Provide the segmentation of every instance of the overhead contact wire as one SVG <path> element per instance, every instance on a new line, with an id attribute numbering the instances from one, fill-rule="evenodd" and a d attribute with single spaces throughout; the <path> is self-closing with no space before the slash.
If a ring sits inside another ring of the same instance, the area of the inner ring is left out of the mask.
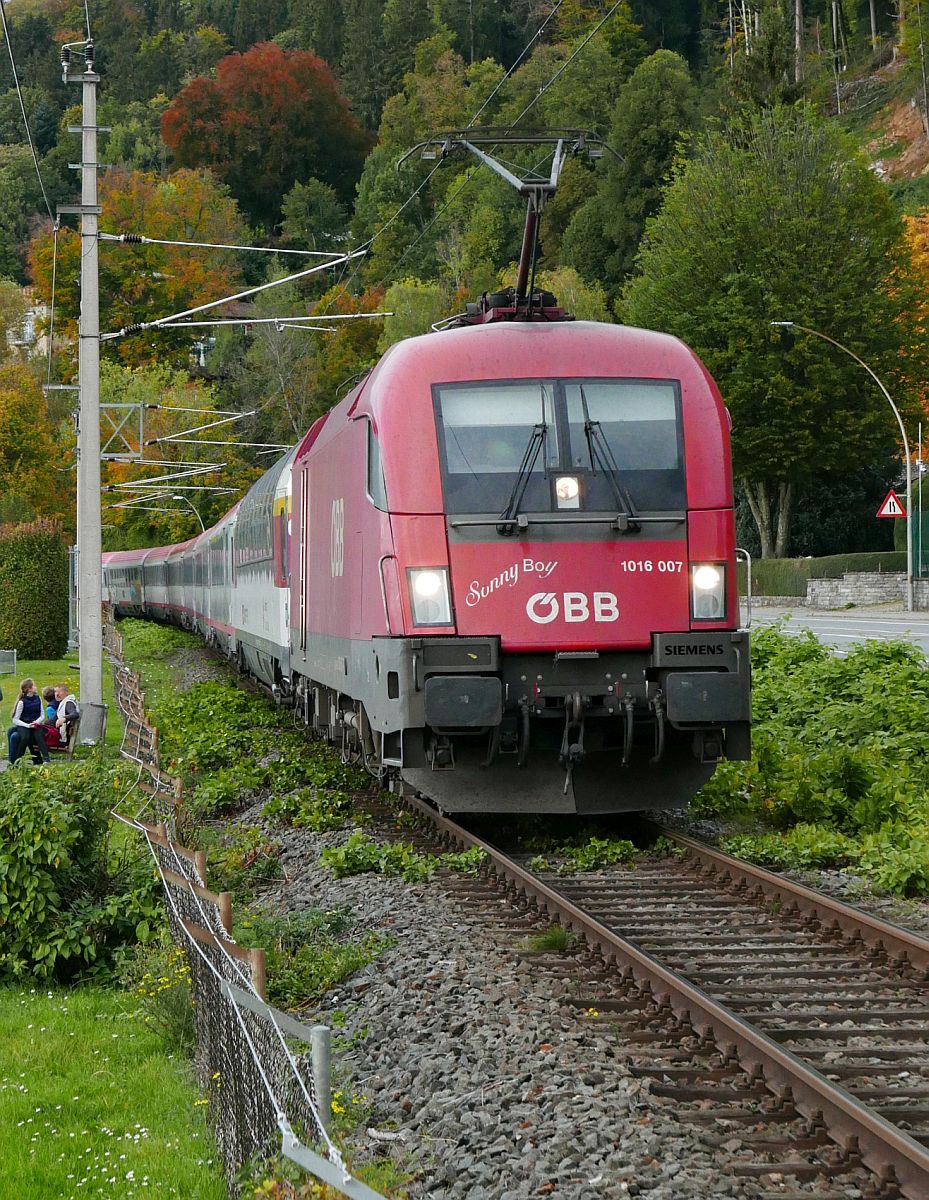
<path id="1" fill-rule="evenodd" d="M 53 256 L 48 336 L 47 365 L 47 385 L 51 384 L 52 377 L 56 288 L 58 238 L 60 226 L 60 219 L 55 217 L 53 227 Z M 1 7 L 4 0 L 0 0 Z"/>
<path id="2" fill-rule="evenodd" d="M 548 89 L 567 69 L 574 60 L 611 17 L 624 0 L 617 0 L 610 9 L 585 39 L 575 49 L 562 66 L 558 69 L 513 122 L 509 128 L 512 129 L 531 109 Z"/>
<path id="3" fill-rule="evenodd" d="M 152 244 L 193 248 L 216 249 L 223 249 L 246 252 L 253 252 L 310 257 L 323 257 L 338 260 L 339 254 L 335 251 L 319 251 L 217 243 L 206 243 L 156 238 L 133 233 L 119 234 L 99 233 L 99 240 L 132 245 L 147 245 Z"/>

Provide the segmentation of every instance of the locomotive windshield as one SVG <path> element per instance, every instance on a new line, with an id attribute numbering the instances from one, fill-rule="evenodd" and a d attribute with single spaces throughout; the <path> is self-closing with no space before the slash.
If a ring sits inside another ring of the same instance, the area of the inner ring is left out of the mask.
<path id="1" fill-rule="evenodd" d="M 441 385 L 435 389 L 437 423 L 447 511 L 451 513 L 499 513 L 509 503 L 528 449 L 536 432 L 543 432 L 540 451 L 531 463 L 520 507 L 524 512 L 548 512 L 560 507 L 554 490 L 557 477 L 567 472 L 578 478 L 580 495 L 575 506 L 587 511 L 616 511 L 618 492 L 629 497 L 638 512 L 681 511 L 685 506 L 683 453 L 678 385 L 671 381 L 611 379 L 547 379 Z"/>

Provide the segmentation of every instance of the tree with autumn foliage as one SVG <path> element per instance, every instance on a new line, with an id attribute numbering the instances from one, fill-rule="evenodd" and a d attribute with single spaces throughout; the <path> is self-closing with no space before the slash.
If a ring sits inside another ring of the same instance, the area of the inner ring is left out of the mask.
<path id="1" fill-rule="evenodd" d="M 74 490 L 74 456 L 60 451 L 53 437 L 46 400 L 37 378 L 19 362 L 10 357 L 0 362 L 0 523 L 30 521 L 38 517 L 65 518 L 70 525 L 73 520 Z"/>
<path id="2" fill-rule="evenodd" d="M 369 141 L 351 112 L 327 64 L 311 51 L 287 51 L 267 41 L 242 54 L 229 54 L 216 65 L 215 77 L 197 77 L 179 92 L 162 118 L 162 135 L 180 167 L 209 167 L 224 181 L 253 221 L 270 229 L 279 221 L 283 197 L 296 184 L 314 177 L 332 186 L 342 198 L 350 199 Z"/>
<path id="3" fill-rule="evenodd" d="M 101 328 L 104 332 L 166 316 L 230 294 L 242 286 L 238 258 L 234 252 L 159 245 L 125 245 L 102 242 L 100 260 Z M 166 179 L 140 171 L 110 171 L 100 179 L 101 229 L 109 233 L 139 233 L 151 238 L 241 245 L 250 241 L 249 232 L 228 191 L 207 171 L 179 170 Z M 56 332 L 75 338 L 79 304 L 80 240 L 76 231 L 62 227 L 58 237 L 56 284 Z M 163 332 L 149 331 L 105 344 L 125 363 L 137 365 L 162 359 L 186 365 L 191 340 L 188 332 L 169 330 Z M 47 225 L 33 239 L 29 248 L 29 269 L 40 296 L 50 301 L 53 264 L 53 233 Z"/>

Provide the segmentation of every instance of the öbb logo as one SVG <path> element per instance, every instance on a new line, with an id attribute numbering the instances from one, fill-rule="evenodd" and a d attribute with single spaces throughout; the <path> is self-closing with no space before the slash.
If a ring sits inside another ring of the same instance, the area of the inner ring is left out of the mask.
<path id="1" fill-rule="evenodd" d="M 565 623 L 579 623 L 588 621 L 592 617 L 595 622 L 614 622 L 620 617 L 616 595 L 610 592 L 593 592 L 592 600 L 586 593 L 566 592 L 561 595 L 560 603 L 555 593 L 539 592 L 532 595 L 526 603 L 526 611 L 529 619 L 538 624 L 549 624 L 562 614 Z"/>

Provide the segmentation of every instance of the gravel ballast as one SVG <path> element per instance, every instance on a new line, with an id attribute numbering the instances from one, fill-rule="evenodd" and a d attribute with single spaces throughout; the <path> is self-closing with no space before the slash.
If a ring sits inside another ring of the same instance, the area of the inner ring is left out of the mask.
<path id="1" fill-rule="evenodd" d="M 605 1197 L 648 1196 L 654 1200 L 687 1200 L 708 1195 L 754 1197 L 755 1184 L 726 1176 L 719 1166 L 730 1155 L 707 1149 L 626 1067 L 621 1043 L 607 1017 L 581 1010 L 564 1000 L 572 985 L 520 948 L 525 936 L 488 912 L 470 911 L 438 875 L 429 885 L 412 885 L 396 879 L 364 874 L 338 880 L 318 861 L 321 847 L 343 843 L 345 833 L 321 835 L 275 827 L 273 836 L 281 842 L 285 882 L 264 901 L 290 911 L 350 906 L 363 928 L 388 932 L 393 942 L 378 961 L 335 989 L 310 1016 L 317 1021 L 345 1020 L 333 1069 L 340 1087 L 363 1095 L 371 1106 L 366 1148 L 387 1146 L 416 1177 L 409 1195 L 496 1200 L 552 1194 L 571 1200 Z M 572 954 L 562 956 L 569 975 Z"/>

